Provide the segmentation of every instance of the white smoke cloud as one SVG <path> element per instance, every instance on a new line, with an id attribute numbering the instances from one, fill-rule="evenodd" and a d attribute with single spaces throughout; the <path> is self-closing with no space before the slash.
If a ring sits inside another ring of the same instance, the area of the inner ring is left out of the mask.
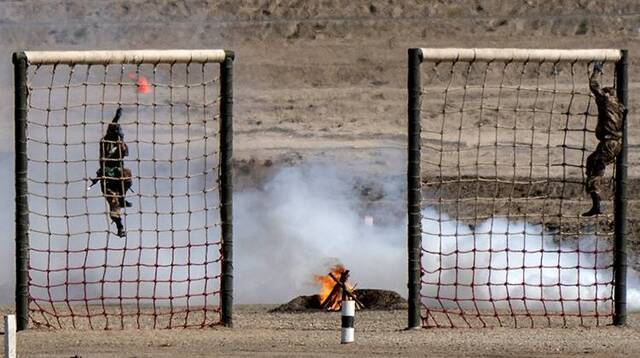
<path id="1" fill-rule="evenodd" d="M 352 271 L 352 281 L 362 288 L 390 289 L 406 296 L 406 217 L 404 213 L 404 177 L 363 177 L 330 164 L 308 163 L 282 169 L 262 186 L 237 192 L 234 199 L 234 229 L 235 303 L 282 303 L 298 295 L 318 292 L 313 275 L 326 273 L 331 265 L 340 262 Z M 595 249 L 607 252 L 610 248 L 605 240 L 588 236 L 576 241 L 556 241 L 554 234 L 537 225 L 497 218 L 490 219 L 472 228 L 428 208 L 423 211 L 423 265 L 426 271 L 422 294 L 440 299 L 424 298 L 429 307 L 455 307 L 488 309 L 493 307 L 518 309 L 539 309 L 572 311 L 579 307 L 575 300 L 580 296 L 580 309 L 593 311 L 595 299 L 609 298 L 611 294 L 611 253 L 594 253 Z M 177 298 L 188 293 L 198 296 L 204 289 L 202 277 L 220 272 L 217 262 L 206 267 L 188 263 L 214 259 L 214 249 L 205 254 L 203 247 L 175 251 L 153 248 L 158 244 L 163 246 L 187 244 L 179 237 L 136 233 L 140 223 L 148 230 L 155 223 L 134 215 L 127 217 L 129 236 L 127 241 L 94 234 L 91 240 L 60 241 L 54 249 L 63 250 L 67 247 L 80 252 L 68 260 L 64 254 L 47 256 L 43 253 L 31 254 L 35 265 L 46 265 L 59 271 L 46 277 L 36 274 L 31 277 L 38 283 L 49 283 L 52 289 L 33 288 L 33 293 L 45 297 L 97 298 L 103 294 L 110 297 L 167 297 L 170 293 Z M 640 280 L 637 272 L 630 270 L 628 300 L 631 309 L 638 309 Z M 108 217 L 104 213 L 90 225 L 103 231 L 108 225 Z M 165 281 L 171 278 L 182 282 L 155 285 L 147 282 L 155 277 Z M 96 192 L 95 209 L 104 211 L 104 203 Z M 94 283 L 103 279 L 111 283 L 82 285 L 83 276 Z M 85 257 L 81 252 L 88 248 L 104 248 Z M 369 199 L 371 187 L 377 190 L 373 204 Z M 186 225 L 184 219 L 174 218 L 174 226 Z M 191 304 L 203 303 L 201 296 L 190 300 Z M 445 298 L 463 298 L 458 304 Z M 562 308 L 558 301 L 560 297 L 567 300 Z M 124 269 L 117 267 L 123 262 L 130 266 Z M 189 287 L 184 281 L 188 278 L 194 280 Z M 473 296 L 479 302 L 463 301 Z M 3 276 L 2 284 L 8 285 L 8 277 Z M 136 206 L 150 203 L 134 201 Z M 165 267 L 153 268 L 156 263 Z"/>
<path id="2" fill-rule="evenodd" d="M 467 225 L 459 223 L 445 215 L 439 215 L 433 208 L 423 211 L 423 229 L 426 233 L 423 238 L 424 254 L 422 260 L 424 268 L 427 272 L 424 277 L 423 293 L 427 306 L 435 308 L 456 308 L 488 310 L 495 309 L 566 311 L 590 311 L 607 309 L 612 304 L 612 251 L 608 240 L 588 234 L 578 240 L 558 242 L 554 234 L 539 226 L 520 221 L 515 222 L 500 218 L 494 218 L 484 221 L 473 230 Z M 629 297 L 637 297 L 640 292 L 637 285 L 638 273 L 629 269 L 630 283 Z M 639 309 L 637 301 L 629 300 L 632 309 Z"/>
<path id="3" fill-rule="evenodd" d="M 394 215 L 383 225 L 368 226 L 363 217 L 370 214 L 377 218 L 384 217 L 385 212 L 364 210 L 361 194 L 354 184 L 359 180 L 355 174 L 349 174 L 325 165 L 307 165 L 284 169 L 263 188 L 241 193 L 236 196 L 237 297 L 240 302 L 281 302 L 298 295 L 318 290 L 312 281 L 313 275 L 327 271 L 330 264 L 342 261 L 352 272 L 352 279 L 362 287 L 392 289 L 406 296 L 406 216 Z M 538 225 L 495 218 L 480 223 L 475 229 L 428 208 L 423 211 L 423 267 L 426 271 L 422 292 L 425 304 L 433 308 L 454 307 L 489 309 L 520 309 L 559 311 L 574 311 L 578 309 L 577 298 L 582 310 L 593 310 L 596 301 L 604 308 L 602 300 L 612 296 L 611 247 L 605 239 L 587 235 L 579 240 L 558 242 L 553 233 Z M 385 199 L 402 197 L 403 178 L 373 178 L 372 184 L 383 185 L 376 180 L 385 180 Z M 628 300 L 631 310 L 640 308 L 633 298 L 640 295 L 638 273 L 630 269 Z M 472 303 L 472 296 L 480 300 Z M 405 205 L 401 200 L 394 205 Z M 463 299 L 454 303 L 453 298 Z M 440 297 L 439 301 L 429 297 Z"/>
<path id="4" fill-rule="evenodd" d="M 262 188 L 240 193 L 235 197 L 236 207 L 235 238 L 236 262 L 235 267 L 237 302 L 242 303 L 259 302 L 272 303 L 283 302 L 301 294 L 317 293 L 318 287 L 313 281 L 314 274 L 326 274 L 333 263 L 341 262 L 352 271 L 352 281 L 358 283 L 358 287 L 383 288 L 404 292 L 406 287 L 406 256 L 404 226 L 398 217 L 392 224 L 370 226 L 365 223 L 364 216 L 383 217 L 375 210 L 364 210 L 362 204 L 362 196 L 357 186 L 359 180 L 355 175 L 341 172 L 333 166 L 321 165 L 304 165 L 300 167 L 285 168 Z M 387 194 L 400 193 L 401 181 L 387 186 Z"/>

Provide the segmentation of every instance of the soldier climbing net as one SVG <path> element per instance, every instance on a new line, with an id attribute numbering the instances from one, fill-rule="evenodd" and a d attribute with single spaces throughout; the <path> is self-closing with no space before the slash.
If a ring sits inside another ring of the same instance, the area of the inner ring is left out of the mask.
<path id="1" fill-rule="evenodd" d="M 586 158 L 599 144 L 594 134 L 598 112 L 588 81 L 596 62 L 604 62 L 604 74 L 598 78 L 602 86 L 615 86 L 621 102 L 626 105 L 626 51 L 612 50 L 422 49 L 410 49 L 409 54 L 409 157 L 408 178 L 409 200 L 409 327 L 461 327 L 564 325 L 575 323 L 583 325 L 622 324 L 625 318 L 624 193 L 626 148 L 617 158 L 617 165 L 609 165 L 606 171 L 604 215 L 581 217 L 592 205 L 584 190 Z"/>
<path id="2" fill-rule="evenodd" d="M 143 51 L 27 52 L 14 54 L 16 93 L 16 215 L 17 276 L 16 307 L 20 329 L 25 329 L 29 321 L 37 327 L 106 329 L 133 327 L 142 328 L 202 327 L 220 323 L 231 326 L 231 253 L 232 237 L 231 232 L 232 53 L 224 50 L 147 50 Z M 115 174 L 96 173 L 101 166 L 101 143 L 119 107 L 123 110 L 118 122 L 121 139 L 128 147 L 123 166 L 131 171 L 131 189 L 118 205 L 126 236 L 120 237 L 110 217 L 113 207 L 99 184 L 91 187 L 92 180 Z"/>

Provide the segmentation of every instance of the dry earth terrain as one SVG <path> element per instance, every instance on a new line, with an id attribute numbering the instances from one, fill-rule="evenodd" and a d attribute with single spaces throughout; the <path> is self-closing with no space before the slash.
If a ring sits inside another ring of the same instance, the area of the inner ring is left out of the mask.
<path id="1" fill-rule="evenodd" d="M 356 313 L 356 342 L 348 345 L 339 344 L 340 313 L 267 313 L 272 306 L 249 305 L 236 307 L 235 326 L 232 330 L 219 327 L 206 329 L 82 331 L 65 330 L 52 332 L 47 330 L 29 330 L 18 335 L 18 350 L 23 357 L 173 357 L 180 355 L 192 357 L 230 356 L 299 356 L 316 357 L 339 356 L 417 356 L 440 357 L 534 357 L 544 356 L 565 357 L 632 357 L 640 355 L 640 317 L 636 314 L 632 315 L 627 328 L 603 327 L 595 329 L 554 327 L 541 329 L 517 328 L 403 330 L 407 311 L 365 311 Z"/>
<path id="2" fill-rule="evenodd" d="M 640 3 L 634 0 L 568 0 L 546 1 L 529 0 L 403 1 L 308 1 L 286 0 L 262 1 L 25 0 L 0 2 L 0 71 L 0 144 L 1 182 L 13 183 L 12 71 L 9 59 L 13 50 L 176 48 L 230 48 L 236 52 L 235 147 L 236 188 L 255 188 L 281 167 L 311 160 L 331 161 L 362 172 L 363 176 L 403 176 L 406 145 L 406 48 L 417 47 L 629 48 L 631 54 L 630 75 L 630 170 L 632 188 L 637 188 L 640 174 L 640 107 L 637 100 L 640 87 Z M 134 331 L 86 332 L 33 330 L 19 334 L 19 351 L 26 356 L 127 356 L 296 355 L 323 356 L 340 355 L 519 356 L 636 356 L 640 354 L 640 319 L 633 314 L 628 328 L 569 329 L 565 328 L 401 331 L 405 324 L 405 312 L 366 312 L 357 316 L 357 344 L 346 346 L 337 345 L 339 317 L 334 314 L 269 314 L 266 307 L 248 306 L 237 308 L 236 328 L 180 331 Z M 632 232 L 640 232 L 638 211 L 634 209 L 629 220 Z M 0 220 L 2 227 L 13 227 L 12 207 Z M 2 250 L 13 251 L 12 234 L 2 237 Z M 0 301 L 10 301 L 12 288 L 0 286 Z M 640 190 L 630 190 L 632 208 L 640 204 Z M 12 185 L 4 185 L 0 195 L 12 198 Z M 638 235 L 633 235 L 632 249 L 638 250 Z"/>

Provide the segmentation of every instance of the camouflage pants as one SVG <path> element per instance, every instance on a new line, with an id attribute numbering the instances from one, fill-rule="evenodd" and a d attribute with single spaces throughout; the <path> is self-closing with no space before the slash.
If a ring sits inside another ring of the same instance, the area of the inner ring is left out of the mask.
<path id="1" fill-rule="evenodd" d="M 622 147 L 621 140 L 604 140 L 598 144 L 595 151 L 587 157 L 586 170 L 587 179 L 585 185 L 587 193 L 596 193 L 600 194 L 603 188 L 604 184 L 603 182 L 606 166 L 614 162 Z"/>
<path id="2" fill-rule="evenodd" d="M 104 179 L 103 188 L 103 193 L 109 207 L 111 218 L 120 218 L 121 214 L 119 210 L 125 206 L 125 195 L 132 184 L 132 175 L 130 169 L 123 167 L 121 179 Z"/>

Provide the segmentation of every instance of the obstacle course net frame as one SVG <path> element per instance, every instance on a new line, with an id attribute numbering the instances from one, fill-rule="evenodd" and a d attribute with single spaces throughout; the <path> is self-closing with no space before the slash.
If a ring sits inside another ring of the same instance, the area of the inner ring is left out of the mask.
<path id="1" fill-rule="evenodd" d="M 232 326 L 233 271 L 232 181 L 233 103 L 233 52 L 226 50 L 135 50 L 131 51 L 55 51 L 14 53 L 15 110 L 16 266 L 16 310 L 18 330 L 26 329 L 31 321 L 37 326 L 99 328 L 151 327 L 155 328 L 202 327 L 217 324 Z M 124 164 L 131 167 L 135 192 L 126 197 L 134 206 L 124 211 L 128 234 L 124 239 L 115 237 L 108 221 L 109 214 L 99 189 L 83 193 L 99 161 L 97 148 L 116 108 L 124 108 L 122 124 L 131 153 Z"/>
<path id="2" fill-rule="evenodd" d="M 584 161 L 595 146 L 593 135 L 597 111 L 588 87 L 588 76 L 594 63 L 602 61 L 613 82 L 619 100 L 626 108 L 628 99 L 627 50 L 565 50 L 438 48 L 413 48 L 408 50 L 408 258 L 409 291 L 408 327 L 453 327 L 520 326 L 542 321 L 547 326 L 557 317 L 564 326 L 573 317 L 582 325 L 612 323 L 623 326 L 626 319 L 626 254 L 625 241 L 627 154 L 627 121 L 624 113 L 622 150 L 607 172 L 613 204 L 610 213 L 599 216 L 604 222 L 580 217 L 576 209 L 584 204 L 577 196 L 583 196 Z M 515 272 L 521 277 L 532 271 L 538 279 L 534 284 L 523 277 L 512 283 L 510 274 Z M 562 282 L 562 275 L 566 270 L 578 275 L 577 282 Z M 541 277 L 544 270 L 558 273 L 555 282 L 547 282 Z M 595 247 L 583 248 L 580 238 L 591 234 Z M 584 269 L 595 271 L 593 282 L 579 278 Z M 545 290 L 554 292 L 554 302 L 545 302 Z M 588 299 L 580 292 L 591 288 L 597 293 Z M 496 257 L 501 255 L 507 266 L 496 266 Z M 594 229 L 587 233 L 582 227 L 590 220 Z M 560 260 L 570 256 L 570 265 L 564 267 Z M 541 146 L 534 139 L 539 135 L 546 137 Z M 562 297 L 569 288 L 577 297 Z M 542 204 L 532 211 L 527 211 L 535 201 Z M 498 222 L 507 227 L 506 232 L 496 229 Z M 513 244 L 513 235 L 520 236 L 521 242 Z M 526 257 L 535 257 L 539 262 L 532 264 Z M 520 285 L 516 295 L 509 289 Z M 525 188 L 519 193 L 513 189 L 518 186 Z M 546 264 L 550 256 L 556 264 Z M 535 247 L 528 246 L 529 242 L 540 243 Z M 541 153 L 542 163 L 534 158 Z M 472 132 L 473 139 L 462 136 Z"/>

